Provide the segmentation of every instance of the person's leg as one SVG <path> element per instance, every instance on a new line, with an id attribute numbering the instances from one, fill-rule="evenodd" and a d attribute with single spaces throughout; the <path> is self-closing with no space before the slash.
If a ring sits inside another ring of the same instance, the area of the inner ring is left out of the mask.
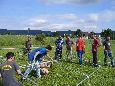
<path id="1" fill-rule="evenodd" d="M 73 57 L 72 52 L 72 48 L 71 46 L 70 53 L 70 61 L 72 61 Z"/>
<path id="2" fill-rule="evenodd" d="M 66 51 L 66 55 L 65 62 L 68 58 L 69 54 L 68 48 Z"/>
<path id="3" fill-rule="evenodd" d="M 31 64 L 25 72 L 23 78 L 24 79 L 26 79 L 31 71 L 32 71 L 33 67 L 32 66 L 34 65 Z"/>
<path id="4" fill-rule="evenodd" d="M 67 48 L 66 52 L 66 56 L 68 60 L 69 53 L 69 50 Z"/>
<path id="5" fill-rule="evenodd" d="M 111 65 L 114 66 L 114 61 L 112 51 L 108 51 L 108 56 L 110 57 L 111 61 Z"/>
<path id="6" fill-rule="evenodd" d="M 62 47 L 59 52 L 59 59 L 62 59 Z"/>
<path id="7" fill-rule="evenodd" d="M 40 64 L 37 62 L 36 61 L 35 68 L 37 76 L 37 77 L 41 78 L 40 71 Z"/>
<path id="8" fill-rule="evenodd" d="M 82 54 L 81 50 L 78 50 L 77 54 L 79 59 L 79 64 L 82 64 Z"/>
<path id="9" fill-rule="evenodd" d="M 108 50 L 104 51 L 104 56 L 105 54 L 104 61 L 104 65 L 107 65 L 107 61 L 108 55 L 108 51 L 106 51 Z"/>
<path id="10" fill-rule="evenodd" d="M 97 51 L 93 51 L 92 54 L 93 52 L 93 65 L 96 66 L 97 64 Z"/>

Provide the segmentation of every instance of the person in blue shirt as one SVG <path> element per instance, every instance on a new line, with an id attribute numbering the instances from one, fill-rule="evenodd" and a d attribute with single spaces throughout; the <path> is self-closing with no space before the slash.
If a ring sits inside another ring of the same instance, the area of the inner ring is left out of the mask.
<path id="1" fill-rule="evenodd" d="M 58 39 L 57 38 L 55 42 L 56 46 L 55 59 L 54 57 L 55 60 L 62 59 L 62 46 L 64 42 L 61 36 L 59 36 Z M 59 58 L 58 59 L 58 57 L 59 57 Z"/>
<path id="2" fill-rule="evenodd" d="M 28 59 L 31 64 L 29 68 L 28 68 L 24 74 L 23 80 L 24 79 L 26 79 L 27 78 L 29 73 L 33 70 L 36 70 L 37 76 L 35 77 L 41 77 L 41 73 L 46 74 L 50 72 L 45 68 L 43 68 L 47 66 L 44 64 L 42 64 L 43 58 L 47 53 L 48 52 L 52 50 L 52 48 L 49 44 L 47 47 L 43 48 L 38 48 L 34 50 L 31 52 L 30 53 L 28 57 Z"/>

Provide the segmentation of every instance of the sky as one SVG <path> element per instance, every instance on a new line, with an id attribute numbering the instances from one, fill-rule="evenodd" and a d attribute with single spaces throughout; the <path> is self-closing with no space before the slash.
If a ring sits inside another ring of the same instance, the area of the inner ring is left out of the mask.
<path id="1" fill-rule="evenodd" d="M 77 31 L 75 30 L 80 29 L 83 31 L 89 32 L 93 31 L 96 32 L 100 32 L 104 29 L 110 28 L 111 29 L 115 31 L 115 0 L 0 0 L 0 29 L 19 30 L 26 30 L 29 28 L 32 30 L 57 31 L 61 31 L 68 30 Z"/>

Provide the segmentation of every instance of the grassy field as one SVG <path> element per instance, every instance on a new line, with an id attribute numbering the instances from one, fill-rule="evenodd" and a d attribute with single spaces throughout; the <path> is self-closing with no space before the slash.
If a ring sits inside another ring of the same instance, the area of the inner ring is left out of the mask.
<path id="1" fill-rule="evenodd" d="M 75 45 L 74 48 L 73 55 L 75 56 L 76 60 L 73 60 L 71 64 L 69 61 L 69 60 L 65 62 L 64 59 L 66 58 L 65 53 L 65 45 L 63 48 L 63 59 L 57 63 L 54 63 L 52 67 L 50 68 L 49 69 L 50 73 L 47 75 L 43 75 L 41 79 L 36 78 L 30 74 L 29 77 L 30 78 L 36 82 L 41 86 L 76 86 L 81 80 L 85 79 L 85 76 L 82 74 L 86 74 L 89 75 L 93 72 L 99 68 L 97 67 L 93 67 L 90 63 L 86 62 L 85 61 L 86 60 L 92 59 L 91 46 L 91 45 L 90 41 L 86 41 L 86 52 L 83 56 L 84 61 L 83 63 L 82 65 L 77 64 L 78 60 L 77 55 L 76 57 Z M 109 65 L 107 66 L 103 66 L 103 61 L 104 57 L 103 50 L 103 46 L 102 46 L 98 48 L 98 64 L 102 65 L 101 66 L 97 72 L 93 74 L 90 78 L 85 81 L 80 85 L 78 86 L 115 86 L 115 68 L 111 67 L 110 63 L 110 59 L 108 59 Z M 23 55 L 22 48 L 27 37 L 23 36 L 17 36 L 19 37 L 13 36 L 0 36 L 0 46 L 3 47 L 13 47 L 18 49 L 12 50 L 0 50 L 0 56 L 4 56 L 5 58 L 5 54 L 9 51 L 15 52 L 16 56 L 16 61 L 19 65 L 23 65 L 27 64 L 27 55 Z M 35 86 L 34 84 L 28 81 L 21 81 L 21 76 L 17 76 L 18 80 L 22 82 L 23 86 Z M 55 38 L 47 38 L 46 40 L 46 44 L 48 44 L 52 43 L 52 45 L 54 45 L 53 41 L 54 43 Z M 115 57 L 115 41 L 111 41 L 113 54 Z M 40 44 L 35 41 L 34 36 L 32 36 L 32 40 L 35 47 L 36 46 L 38 45 L 38 47 L 41 46 Z M 48 54 L 53 58 L 54 58 L 55 46 L 52 51 Z M 25 69 L 21 69 L 23 73 L 25 70 Z M 74 40 L 75 42 L 75 39 Z"/>

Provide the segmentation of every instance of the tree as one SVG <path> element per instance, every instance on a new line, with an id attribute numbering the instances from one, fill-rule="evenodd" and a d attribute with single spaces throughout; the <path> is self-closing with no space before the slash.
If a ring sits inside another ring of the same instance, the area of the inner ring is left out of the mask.
<path id="1" fill-rule="evenodd" d="M 77 31 L 75 33 L 76 36 L 82 35 L 82 31 L 79 29 L 77 29 Z"/>
<path id="2" fill-rule="evenodd" d="M 102 37 L 107 37 L 108 36 L 112 37 L 113 35 L 113 31 L 112 30 L 108 28 L 108 29 L 102 31 L 101 34 Z"/>
<path id="3" fill-rule="evenodd" d="M 58 32 L 54 32 L 53 35 L 54 37 L 58 37 L 59 36 Z"/>
<path id="4" fill-rule="evenodd" d="M 41 44 L 45 44 L 46 36 L 46 35 L 42 33 L 43 34 L 36 35 L 35 40 L 40 42 Z"/>

